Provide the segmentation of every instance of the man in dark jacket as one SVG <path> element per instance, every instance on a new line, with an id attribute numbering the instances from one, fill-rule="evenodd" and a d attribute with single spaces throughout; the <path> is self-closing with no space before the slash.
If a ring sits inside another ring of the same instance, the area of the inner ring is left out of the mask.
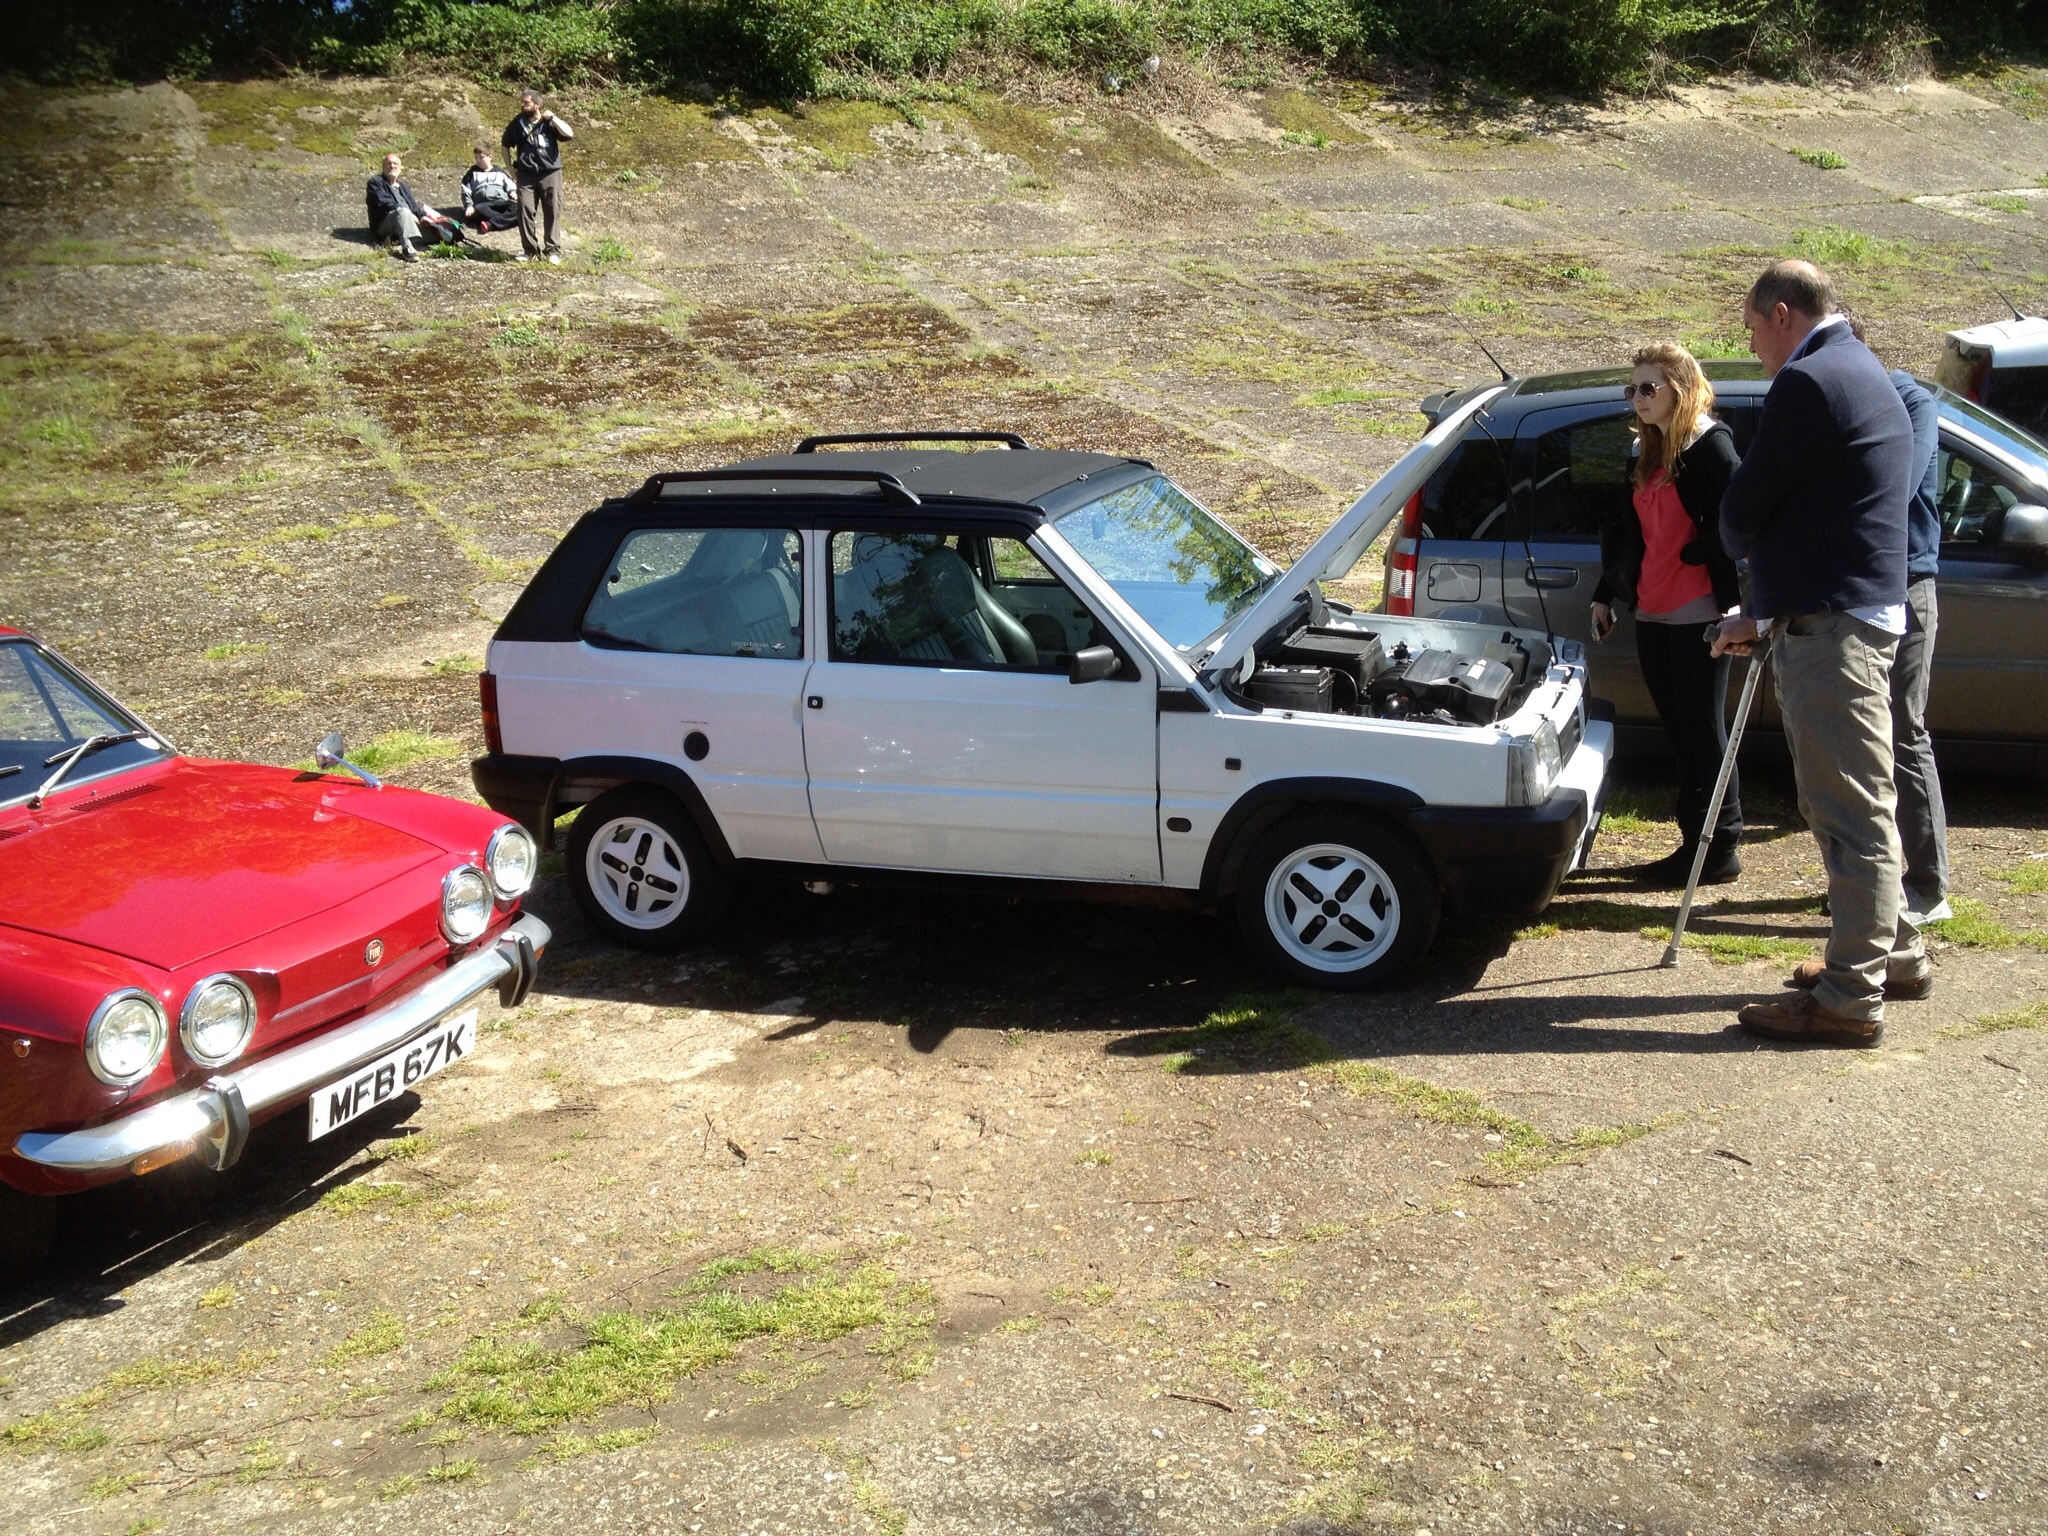
<path id="1" fill-rule="evenodd" d="M 373 237 L 380 239 L 396 239 L 399 259 L 409 262 L 417 259 L 412 243 L 423 238 L 424 228 L 433 230 L 437 238 L 454 238 L 453 222 L 433 208 L 422 205 L 402 177 L 402 158 L 394 153 L 384 156 L 380 173 L 368 179 L 366 186 L 366 210 Z M 440 234 L 444 226 L 450 231 L 446 237 Z"/>
<path id="2" fill-rule="evenodd" d="M 1745 615 L 1723 621 L 1715 650 L 1744 650 L 1766 630 L 1802 812 L 1820 845 L 1829 883 L 1832 923 L 1825 959 L 1805 962 L 1793 973 L 1791 999 L 1747 1005 L 1738 1014 L 1743 1027 L 1774 1038 L 1870 1046 L 1881 1040 L 1885 999 L 1925 997 L 1933 986 L 1921 936 L 1903 909 L 1893 767 L 1890 676 L 1907 616 L 1907 506 L 1919 476 L 1910 417 L 1882 365 L 1851 332 L 1824 273 L 1809 263 L 1787 260 L 1764 271 L 1744 299 L 1744 322 L 1754 351 L 1773 380 L 1750 450 L 1730 482 L 1721 508 L 1721 536 L 1728 553 L 1750 567 Z"/>
<path id="3" fill-rule="evenodd" d="M 544 257 L 552 266 L 560 263 L 559 225 L 561 214 L 562 177 L 560 145 L 575 137 L 569 125 L 543 106 L 538 92 L 531 87 L 521 92 L 521 111 L 505 129 L 501 143 L 510 156 L 517 184 L 523 260 Z"/>

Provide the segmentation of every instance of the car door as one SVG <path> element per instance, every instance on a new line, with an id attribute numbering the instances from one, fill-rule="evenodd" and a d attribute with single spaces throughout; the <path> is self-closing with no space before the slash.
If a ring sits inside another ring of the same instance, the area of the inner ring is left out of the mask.
<path id="1" fill-rule="evenodd" d="M 1928 707 L 1928 725 L 1935 737 L 2010 741 L 2048 739 L 2048 571 L 2030 555 L 2003 547 L 1999 540 L 2006 511 L 2017 504 L 2039 504 L 2040 493 L 1945 425 L 1937 460 L 1941 524 L 1938 625 Z"/>
<path id="2" fill-rule="evenodd" d="M 805 674 L 801 537 L 793 528 L 640 528 L 625 534 L 604 579 L 585 607 L 577 646 L 550 647 L 546 675 L 520 684 L 532 702 L 527 713 L 548 719 L 550 737 L 576 743 L 576 757 L 625 756 L 666 762 L 687 773 L 702 793 L 731 849 L 738 857 L 813 862 L 821 856 L 809 808 L 799 707 Z"/>
<path id="3" fill-rule="evenodd" d="M 1069 682 L 1052 629 L 1032 615 L 1059 620 L 1059 640 L 1069 640 L 1068 615 L 1089 609 L 1027 546 L 1028 530 L 904 524 L 827 531 L 815 586 L 826 603 L 819 658 L 809 674 L 802 714 L 812 813 L 827 862 L 847 865 L 1100 881 L 1156 882 L 1160 876 L 1157 819 L 1156 676 L 1149 660 L 1127 645 L 1120 677 L 1078 685 Z M 1028 586 L 1029 604 L 1009 589 Z"/>

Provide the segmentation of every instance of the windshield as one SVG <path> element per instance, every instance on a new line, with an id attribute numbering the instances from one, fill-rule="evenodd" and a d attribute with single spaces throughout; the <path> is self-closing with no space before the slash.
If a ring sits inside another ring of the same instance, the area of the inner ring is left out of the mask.
<path id="1" fill-rule="evenodd" d="M 49 656 L 25 641 L 0 641 L 0 803 L 29 797 L 56 768 L 49 760 L 102 733 L 122 734 L 139 728 L 138 723 Z M 79 762 L 65 778 L 68 784 L 160 759 L 167 749 L 150 737 L 111 745 Z"/>
<path id="2" fill-rule="evenodd" d="M 1279 578 L 1282 572 L 1161 475 L 1119 489 L 1056 517 L 1052 526 L 1160 636 L 1181 650 L 1189 650 L 1230 623 Z"/>

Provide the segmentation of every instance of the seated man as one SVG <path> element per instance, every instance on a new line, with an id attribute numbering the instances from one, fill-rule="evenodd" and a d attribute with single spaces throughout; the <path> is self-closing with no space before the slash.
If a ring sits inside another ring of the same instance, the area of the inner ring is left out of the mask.
<path id="1" fill-rule="evenodd" d="M 373 238 L 397 241 L 399 259 L 410 262 L 417 259 L 412 243 L 427 237 L 449 244 L 461 239 L 459 226 L 445 215 L 420 203 L 402 177 L 402 158 L 393 152 L 384 156 L 381 174 L 369 178 L 366 187 L 366 209 Z"/>
<path id="2" fill-rule="evenodd" d="M 494 168 L 489 147 L 480 143 L 475 146 L 474 166 L 462 177 L 463 222 L 483 232 L 513 227 L 518 221 L 517 193 L 511 176 L 505 171 Z"/>

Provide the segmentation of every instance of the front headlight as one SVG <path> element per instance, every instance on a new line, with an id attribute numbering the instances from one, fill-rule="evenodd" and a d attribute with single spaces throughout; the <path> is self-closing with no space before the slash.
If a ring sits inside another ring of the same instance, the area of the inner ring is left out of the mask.
<path id="1" fill-rule="evenodd" d="M 522 897 L 531 887 L 537 870 L 538 852 L 534 840 L 521 826 L 507 824 L 492 835 L 486 851 L 486 865 L 498 899 L 508 901 Z"/>
<path id="2" fill-rule="evenodd" d="M 493 898 L 490 885 L 482 871 L 466 864 L 453 870 L 444 878 L 442 889 L 442 930 L 452 943 L 467 943 L 482 934 L 488 925 L 493 909 Z"/>
<path id="3" fill-rule="evenodd" d="M 1513 739 L 1510 744 L 1507 792 L 1507 802 L 1512 805 L 1538 805 L 1547 799 L 1562 768 L 1562 755 L 1556 730 L 1549 720 L 1542 719 L 1530 737 Z"/>
<path id="4" fill-rule="evenodd" d="M 201 1065 L 220 1066 L 239 1055 L 247 1043 L 255 1024 L 256 1010 L 251 990 L 237 978 L 226 974 L 207 977 L 192 989 L 181 1012 L 180 1035 L 186 1054 Z"/>
<path id="5" fill-rule="evenodd" d="M 85 1033 L 85 1053 L 88 1066 L 101 1081 L 114 1086 L 130 1086 L 147 1076 L 157 1064 L 168 1040 L 164 1013 L 154 998 L 136 989 L 125 989 L 109 995 L 97 1009 Z"/>

